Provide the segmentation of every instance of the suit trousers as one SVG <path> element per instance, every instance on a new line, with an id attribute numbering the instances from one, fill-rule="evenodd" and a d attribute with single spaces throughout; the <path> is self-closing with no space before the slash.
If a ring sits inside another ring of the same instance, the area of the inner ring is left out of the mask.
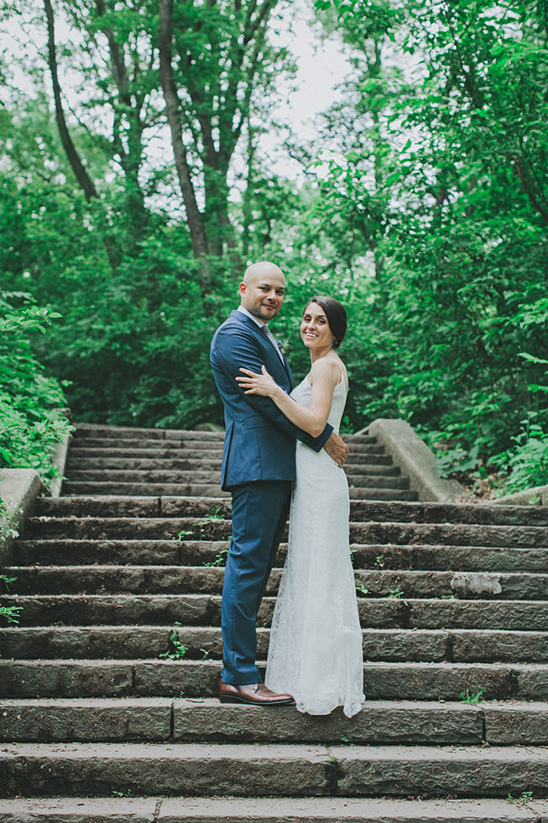
<path id="1" fill-rule="evenodd" d="M 257 650 L 256 617 L 276 555 L 288 514 L 291 490 L 291 481 L 256 481 L 232 488 L 232 537 L 225 572 L 222 600 L 223 682 L 235 685 L 248 685 L 262 680 L 255 663 Z"/>

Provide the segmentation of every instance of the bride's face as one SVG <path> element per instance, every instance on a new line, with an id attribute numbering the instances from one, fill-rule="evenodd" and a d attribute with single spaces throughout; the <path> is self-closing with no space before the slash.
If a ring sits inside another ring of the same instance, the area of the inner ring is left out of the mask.
<path id="1" fill-rule="evenodd" d="M 301 337 L 305 346 L 310 349 L 329 351 L 335 341 L 335 337 L 331 331 L 327 318 L 322 308 L 316 303 L 310 303 L 305 309 L 302 320 L 300 329 Z"/>

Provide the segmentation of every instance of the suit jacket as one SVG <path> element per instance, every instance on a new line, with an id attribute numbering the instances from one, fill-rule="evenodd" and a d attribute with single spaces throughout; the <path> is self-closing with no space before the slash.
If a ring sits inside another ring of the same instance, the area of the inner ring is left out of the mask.
<path id="1" fill-rule="evenodd" d="M 313 438 L 288 420 L 269 398 L 256 395 L 247 395 L 234 378 L 241 375 L 240 366 L 260 374 L 262 364 L 275 380 L 288 394 L 292 388 L 291 372 L 285 359 L 281 360 L 271 343 L 257 324 L 242 312 L 232 311 L 230 316 L 217 330 L 211 343 L 211 361 L 216 384 L 224 405 L 226 430 L 222 466 L 222 488 L 227 489 L 249 482 L 269 480 L 295 480 L 295 439 L 300 440 L 319 452 L 334 429 L 328 424 L 319 438 Z"/>

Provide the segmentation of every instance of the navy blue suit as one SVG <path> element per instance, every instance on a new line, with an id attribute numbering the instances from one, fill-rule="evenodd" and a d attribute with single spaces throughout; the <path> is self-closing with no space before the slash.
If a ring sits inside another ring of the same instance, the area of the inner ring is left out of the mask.
<path id="1" fill-rule="evenodd" d="M 236 685 L 244 685 L 259 682 L 261 678 L 255 664 L 256 652 L 256 616 L 276 554 L 288 513 L 291 483 L 295 478 L 295 440 L 299 439 L 319 452 L 333 430 L 329 423 L 320 437 L 314 438 L 290 422 L 269 398 L 256 395 L 246 395 L 235 379 L 243 366 L 259 374 L 263 364 L 275 381 L 288 393 L 292 388 L 292 376 L 287 362 L 279 357 L 272 344 L 257 324 L 243 312 L 233 311 L 230 316 L 216 331 L 211 346 L 211 362 L 216 383 L 224 406 L 226 430 L 222 467 L 222 487 L 232 492 L 232 536 L 225 574 L 222 609 L 223 649 L 223 681 Z"/>

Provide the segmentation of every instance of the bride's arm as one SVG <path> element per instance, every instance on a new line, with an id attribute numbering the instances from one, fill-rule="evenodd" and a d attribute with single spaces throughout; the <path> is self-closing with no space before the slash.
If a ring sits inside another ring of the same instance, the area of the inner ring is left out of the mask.
<path id="1" fill-rule="evenodd" d="M 275 382 L 263 366 L 261 376 L 243 367 L 239 370 L 247 376 L 235 378 L 247 394 L 257 394 L 270 397 L 283 414 L 293 423 L 314 437 L 318 436 L 325 428 L 331 406 L 334 388 L 341 376 L 341 372 L 335 361 L 330 358 L 321 358 L 313 364 L 310 374 L 310 378 L 312 387 L 310 409 L 303 408 L 295 401 L 279 386 Z"/>

